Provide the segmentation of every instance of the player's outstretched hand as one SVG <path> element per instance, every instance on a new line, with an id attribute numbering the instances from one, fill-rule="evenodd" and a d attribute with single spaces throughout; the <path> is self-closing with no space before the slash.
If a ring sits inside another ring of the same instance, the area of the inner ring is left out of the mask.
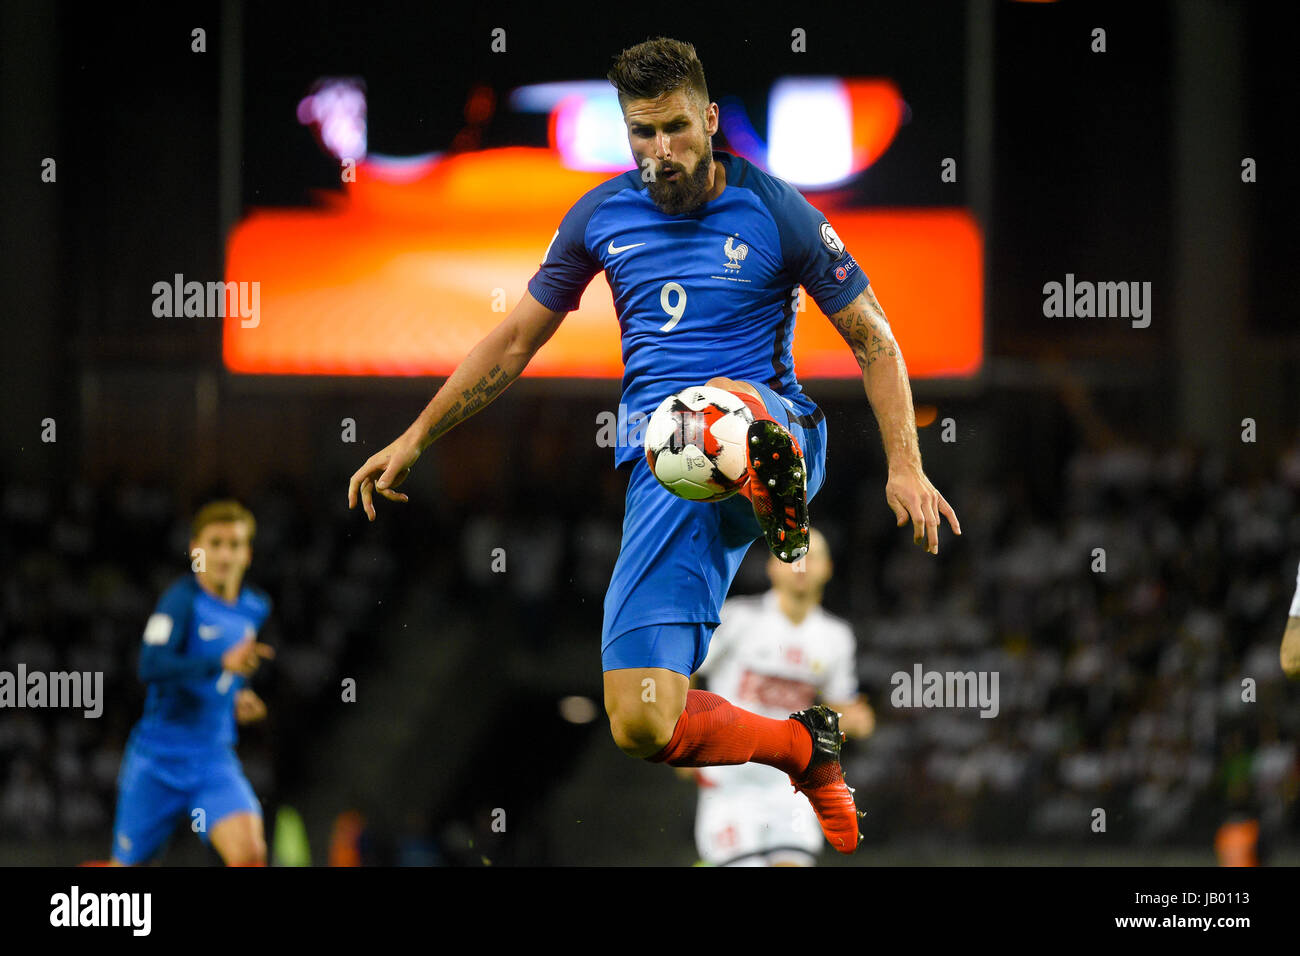
<path id="1" fill-rule="evenodd" d="M 891 467 L 886 487 L 886 501 L 897 517 L 897 525 L 901 528 L 910 518 L 914 526 L 914 543 L 920 544 L 925 540 L 927 552 L 937 554 L 940 515 L 945 516 L 955 534 L 961 535 L 960 525 L 954 511 L 925 475 L 919 466 Z"/>
<path id="2" fill-rule="evenodd" d="M 242 688 L 235 697 L 235 715 L 237 723 L 241 725 L 251 724 L 264 719 L 267 715 L 267 706 L 255 692 L 247 688 Z"/>
<path id="3" fill-rule="evenodd" d="M 273 658 L 275 653 L 271 646 L 258 642 L 249 637 L 228 649 L 222 657 L 222 665 L 225 670 L 247 677 L 255 672 L 263 659 Z"/>
<path id="4" fill-rule="evenodd" d="M 373 491 L 378 490 L 381 495 L 392 501 L 408 502 L 408 496 L 395 491 L 408 477 L 415 462 L 422 452 L 417 443 L 408 439 L 404 435 L 370 457 L 364 465 L 351 477 L 348 493 L 349 509 L 356 507 L 359 492 L 363 507 L 370 521 L 374 521 L 376 516 L 373 501 Z"/>

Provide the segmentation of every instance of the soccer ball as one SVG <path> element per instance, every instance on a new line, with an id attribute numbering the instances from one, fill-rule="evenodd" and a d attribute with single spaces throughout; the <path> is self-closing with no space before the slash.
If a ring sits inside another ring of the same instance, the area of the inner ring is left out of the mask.
<path id="1" fill-rule="evenodd" d="M 651 417 L 645 431 L 646 459 L 651 471 L 662 485 L 677 496 L 694 501 L 717 501 L 729 497 L 740 488 L 746 477 L 746 442 L 749 425 L 754 421 L 751 411 L 743 401 L 728 391 L 712 386 L 697 386 L 665 398 Z"/>

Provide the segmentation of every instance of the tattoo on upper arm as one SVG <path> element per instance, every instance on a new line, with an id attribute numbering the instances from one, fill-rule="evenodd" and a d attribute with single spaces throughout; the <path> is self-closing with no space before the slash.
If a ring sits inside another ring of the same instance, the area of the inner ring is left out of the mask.
<path id="1" fill-rule="evenodd" d="M 462 391 L 461 398 L 457 399 L 447 411 L 428 431 L 429 438 L 433 439 L 488 404 L 493 398 L 511 382 L 512 378 L 498 364 L 469 388 Z"/>
<path id="2" fill-rule="evenodd" d="M 860 296 L 847 306 L 830 317 L 831 321 L 850 347 L 859 365 L 864 371 L 883 356 L 894 358 L 897 354 L 897 346 L 884 313 L 869 286 Z"/>

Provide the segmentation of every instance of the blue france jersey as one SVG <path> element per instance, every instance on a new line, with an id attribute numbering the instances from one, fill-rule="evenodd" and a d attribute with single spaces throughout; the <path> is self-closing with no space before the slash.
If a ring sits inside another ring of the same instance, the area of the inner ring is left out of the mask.
<path id="1" fill-rule="evenodd" d="M 244 677 L 222 670 L 221 655 L 247 637 L 254 637 L 270 615 L 271 601 L 264 592 L 245 584 L 235 602 L 226 602 L 204 590 L 193 574 L 175 581 L 163 595 L 145 627 L 138 674 L 148 685 L 144 714 L 132 732 L 132 741 L 154 752 L 167 754 L 209 752 L 235 745 L 234 694 L 245 685 Z"/>
<path id="2" fill-rule="evenodd" d="M 645 418 L 670 394 L 719 376 L 764 383 L 786 401 L 792 413 L 811 425 L 821 418 L 820 410 L 804 393 L 795 376 L 792 347 L 797 310 L 797 287 L 802 284 L 827 316 L 845 307 L 868 286 L 868 279 L 823 216 L 793 187 L 737 156 L 715 150 L 713 159 L 727 169 L 723 192 L 689 215 L 667 216 L 653 203 L 638 170 L 623 173 L 590 190 L 566 214 L 528 288 L 539 303 L 558 312 L 575 310 L 586 287 L 597 272 L 605 271 L 620 324 L 624 371 L 616 465 L 641 457 Z"/>

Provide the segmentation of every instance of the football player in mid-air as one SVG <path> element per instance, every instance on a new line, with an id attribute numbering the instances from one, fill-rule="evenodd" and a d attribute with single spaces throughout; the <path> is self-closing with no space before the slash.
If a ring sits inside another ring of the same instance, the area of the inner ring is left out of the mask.
<path id="1" fill-rule="evenodd" d="M 193 519 L 191 549 L 199 569 L 178 579 L 165 591 L 145 626 L 137 673 L 148 686 L 144 714 L 131 733 L 121 764 L 111 865 L 132 865 L 157 859 L 180 820 L 186 820 L 229 866 L 264 866 L 267 858 L 261 807 L 242 770 L 235 750 L 236 726 L 264 719 L 267 707 L 245 682 L 274 650 L 255 639 L 270 613 L 271 601 L 263 591 L 242 582 L 251 560 L 255 521 L 250 511 L 233 500 L 207 503 Z"/>
<path id="2" fill-rule="evenodd" d="M 761 535 L 777 558 L 792 563 L 808 548 L 808 503 L 824 481 L 826 445 L 825 417 L 795 379 L 791 351 L 801 283 L 851 347 L 883 436 L 889 471 L 884 494 L 900 525 L 912 520 L 915 541 L 937 554 L 941 515 L 960 534 L 956 514 L 923 473 L 905 362 L 867 278 L 824 217 L 792 187 L 738 156 L 712 150 L 719 105 L 710 101 L 701 64 L 691 44 L 660 37 L 622 51 L 607 77 L 617 90 L 636 169 L 609 179 L 580 198 L 564 216 L 520 304 L 469 353 L 407 430 L 353 473 L 347 499 L 375 520 L 373 494 L 406 503 L 398 489 L 427 445 L 498 397 L 549 339 L 597 272 L 605 271 L 620 321 L 625 369 L 618 435 L 628 435 L 628 419 L 649 415 L 666 396 L 703 384 L 730 390 L 751 409 L 748 475 L 740 494 L 713 504 L 676 498 L 653 478 L 638 442 L 616 448 L 616 464 L 629 475 L 622 543 L 606 599 L 602 641 L 605 704 L 614 741 L 629 756 L 690 767 L 759 762 L 779 768 L 807 796 L 832 847 L 850 854 L 858 845 L 857 811 L 838 764 L 842 737 L 835 712 L 821 704 L 779 720 L 742 710 L 716 694 L 688 688 L 690 676 L 704 661 L 724 597 L 747 549 Z"/>

